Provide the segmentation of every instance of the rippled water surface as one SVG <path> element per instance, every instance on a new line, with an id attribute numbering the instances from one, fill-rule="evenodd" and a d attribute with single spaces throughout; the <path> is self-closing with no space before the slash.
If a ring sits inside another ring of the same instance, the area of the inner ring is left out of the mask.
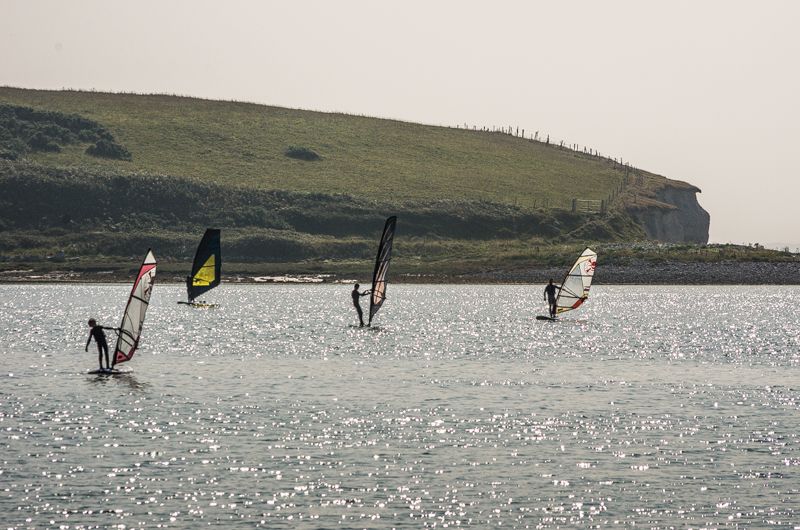
<path id="1" fill-rule="evenodd" d="M 0 522 L 4 528 L 164 527 L 371 528 L 467 527 L 789 527 L 800 524 L 799 287 L 596 287 L 586 307 L 556 323 L 534 321 L 544 310 L 541 286 L 392 286 L 374 331 L 355 328 L 348 286 L 223 286 L 208 295 L 220 308 L 200 311 L 175 304 L 184 294 L 181 286 L 156 285 L 139 352 L 118 377 L 86 375 L 98 363 L 94 344 L 84 353 L 88 317 L 116 327 L 130 287 L 126 285 L 0 285 Z"/>

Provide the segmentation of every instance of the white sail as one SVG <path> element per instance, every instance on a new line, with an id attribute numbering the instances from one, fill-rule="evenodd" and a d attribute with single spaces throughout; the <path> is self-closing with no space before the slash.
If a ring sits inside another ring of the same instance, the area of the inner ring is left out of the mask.
<path id="1" fill-rule="evenodd" d="M 591 284 L 596 266 L 597 254 L 589 248 L 586 248 L 567 274 L 562 282 L 556 302 L 556 311 L 558 314 L 578 308 L 588 297 Z"/>
<path id="2" fill-rule="evenodd" d="M 145 258 L 140 268 L 132 288 L 122 321 L 113 357 L 112 366 L 130 360 L 133 356 L 138 346 L 146 311 L 148 307 L 156 272 L 157 263 L 152 251 L 148 250 Z"/>

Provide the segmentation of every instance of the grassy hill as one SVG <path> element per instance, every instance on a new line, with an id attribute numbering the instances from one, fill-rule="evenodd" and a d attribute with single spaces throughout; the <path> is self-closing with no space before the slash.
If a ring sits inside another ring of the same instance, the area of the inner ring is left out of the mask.
<path id="1" fill-rule="evenodd" d="M 433 126 L 341 114 L 315 112 L 244 103 L 206 100 L 172 96 L 117 94 L 0 88 L 0 102 L 79 115 L 106 126 L 133 155 L 131 162 L 100 160 L 87 156 L 79 146 L 70 147 L 59 153 L 37 153 L 29 158 L 49 166 L 69 166 L 124 173 L 142 172 L 186 177 L 219 184 L 320 193 L 346 193 L 378 200 L 390 194 L 400 200 L 457 199 L 480 199 L 528 207 L 551 206 L 569 207 L 572 198 L 605 199 L 622 184 L 625 172 L 609 161 L 505 134 Z M 322 157 L 313 163 L 288 157 L 285 151 L 291 146 L 307 147 Z"/>
<path id="2" fill-rule="evenodd" d="M 262 268 L 271 271 L 279 264 L 310 271 L 361 266 L 371 258 L 375 240 L 386 215 L 399 214 L 397 252 L 411 272 L 478 269 L 512 260 L 538 259 L 525 249 L 556 243 L 580 245 L 593 242 L 643 239 L 646 233 L 626 209 L 628 203 L 661 207 L 655 193 L 663 186 L 692 187 L 642 170 L 631 170 L 612 160 L 508 134 L 432 126 L 358 116 L 171 96 L 35 90 L 0 87 L 0 107 L 6 105 L 6 118 L 0 113 L 0 158 L 14 158 L 0 162 L 0 259 L 10 262 L 33 262 L 54 254 L 86 263 L 137 255 L 142 246 L 154 245 L 163 257 L 185 260 L 191 256 L 195 242 L 206 226 L 222 227 L 229 259 L 273 264 Z M 570 211 L 574 199 L 604 201 L 605 212 L 583 213 Z M 123 154 L 122 159 L 96 155 L 100 139 Z"/>

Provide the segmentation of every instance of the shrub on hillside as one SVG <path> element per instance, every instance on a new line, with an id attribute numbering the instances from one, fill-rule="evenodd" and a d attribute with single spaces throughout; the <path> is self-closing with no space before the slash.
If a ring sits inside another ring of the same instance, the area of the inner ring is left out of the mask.
<path id="1" fill-rule="evenodd" d="M 90 145 L 86 150 L 86 153 L 92 156 L 113 159 L 130 161 L 132 157 L 129 151 L 122 146 L 114 142 L 103 139 L 99 139 L 94 145 Z"/>
<path id="2" fill-rule="evenodd" d="M 0 137 L 0 159 L 12 160 L 16 160 L 26 152 L 27 152 L 28 148 L 27 144 L 19 138 L 4 138 Z"/>
<path id="3" fill-rule="evenodd" d="M 299 146 L 289 146 L 286 150 L 285 155 L 291 158 L 308 161 L 316 161 L 321 159 L 321 156 L 310 148 Z"/>
<path id="4" fill-rule="evenodd" d="M 53 139 L 40 131 L 29 138 L 27 143 L 30 148 L 37 151 L 56 152 L 60 152 L 61 148 Z"/>
<path id="5" fill-rule="evenodd" d="M 98 135 L 95 131 L 85 129 L 78 132 L 78 139 L 83 142 L 88 142 L 93 143 L 100 139 Z"/>
<path id="6" fill-rule="evenodd" d="M 41 111 L 27 107 L 4 104 L 0 104 L 0 158 L 14 160 L 18 159 L 30 151 L 60 152 L 64 145 L 80 143 L 94 143 L 87 151 L 94 156 L 126 160 L 130 160 L 130 153 L 123 147 L 115 142 L 114 137 L 98 123 L 80 116 L 52 111 Z"/>

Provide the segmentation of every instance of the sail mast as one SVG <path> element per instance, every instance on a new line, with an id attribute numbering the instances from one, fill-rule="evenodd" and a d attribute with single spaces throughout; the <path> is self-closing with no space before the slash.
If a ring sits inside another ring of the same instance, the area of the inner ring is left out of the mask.
<path id="1" fill-rule="evenodd" d="M 377 254 L 373 276 L 370 303 L 369 320 L 368 325 L 370 325 L 375 314 L 378 312 L 386 298 L 386 289 L 388 281 L 388 270 L 391 259 L 391 255 L 396 225 L 397 216 L 391 216 L 386 221 L 380 241 Z"/>

